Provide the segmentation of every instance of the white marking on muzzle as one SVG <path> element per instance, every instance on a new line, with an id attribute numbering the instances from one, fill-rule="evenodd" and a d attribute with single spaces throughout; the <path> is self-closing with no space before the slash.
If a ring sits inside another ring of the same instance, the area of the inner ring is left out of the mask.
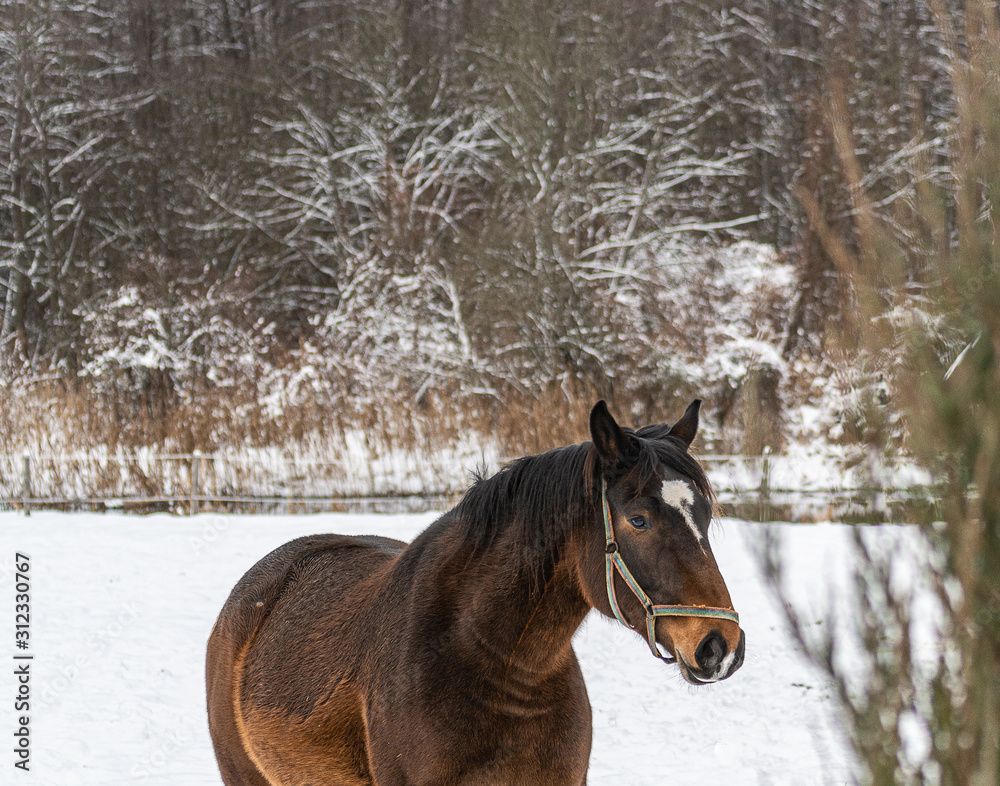
<path id="1" fill-rule="evenodd" d="M 662 483 L 661 495 L 665 503 L 678 511 L 694 534 L 700 545 L 703 541 L 703 536 L 693 520 L 692 509 L 694 502 L 694 496 L 690 486 L 683 480 L 669 480 Z"/>
<path id="2" fill-rule="evenodd" d="M 730 651 L 719 666 L 716 671 L 711 681 L 718 681 L 724 679 L 728 673 L 736 657 L 736 651 Z"/>
<path id="3" fill-rule="evenodd" d="M 725 679 L 736 657 L 736 653 L 731 650 L 711 675 L 698 674 L 696 678 L 701 684 L 712 684 Z"/>

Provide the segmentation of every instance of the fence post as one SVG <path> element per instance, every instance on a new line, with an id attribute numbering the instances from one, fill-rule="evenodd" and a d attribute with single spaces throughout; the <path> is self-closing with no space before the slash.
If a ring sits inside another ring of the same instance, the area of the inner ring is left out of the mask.
<path id="1" fill-rule="evenodd" d="M 760 510 L 759 519 L 762 522 L 770 520 L 770 493 L 771 489 L 770 478 L 770 459 L 771 451 L 770 447 L 765 445 L 762 451 L 761 462 L 761 475 L 759 493 Z"/>
<path id="2" fill-rule="evenodd" d="M 190 515 L 197 515 L 199 511 L 199 505 L 201 493 L 201 470 L 202 456 L 200 450 L 195 450 L 192 457 L 191 486 L 190 509 Z"/>
<path id="3" fill-rule="evenodd" d="M 31 510 L 30 500 L 32 496 L 31 485 L 31 476 L 30 455 L 26 450 L 23 454 L 22 500 L 22 507 L 26 516 L 30 516 Z"/>

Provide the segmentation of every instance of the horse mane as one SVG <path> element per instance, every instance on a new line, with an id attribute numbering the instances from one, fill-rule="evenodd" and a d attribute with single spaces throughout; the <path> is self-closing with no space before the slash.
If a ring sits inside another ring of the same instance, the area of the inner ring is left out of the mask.
<path id="1" fill-rule="evenodd" d="M 475 472 L 472 484 L 454 510 L 455 518 L 463 524 L 465 543 L 476 553 L 481 553 L 512 527 L 518 528 L 515 537 L 526 560 L 532 562 L 554 555 L 573 527 L 590 520 L 597 521 L 600 472 L 598 453 L 590 441 L 513 460 L 489 478 L 481 471 Z M 690 479 L 699 491 L 714 504 L 715 498 L 708 477 L 682 441 L 669 435 L 669 427 L 662 425 L 623 430 L 639 439 L 638 458 L 621 477 L 638 487 L 644 486 L 663 465 Z"/>
<path id="2" fill-rule="evenodd" d="M 710 482 L 703 468 L 689 452 L 686 444 L 678 438 L 670 435 L 670 427 L 664 424 L 644 426 L 634 432 L 626 431 L 634 434 L 650 447 L 657 462 L 673 470 L 690 479 L 701 494 L 715 506 L 716 498 Z"/>
<path id="3" fill-rule="evenodd" d="M 517 539 L 526 558 L 531 559 L 554 550 L 573 525 L 592 514 L 592 495 L 589 491 L 588 456 L 593 450 L 589 442 L 516 459 L 488 478 L 477 471 L 470 487 L 453 511 L 465 527 L 465 541 L 477 554 L 489 547 L 501 533 L 511 527 L 518 527 Z"/>

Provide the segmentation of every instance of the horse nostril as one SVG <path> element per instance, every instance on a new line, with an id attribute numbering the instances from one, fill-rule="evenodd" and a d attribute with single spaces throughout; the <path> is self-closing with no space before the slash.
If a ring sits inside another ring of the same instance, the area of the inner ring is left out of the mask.
<path id="1" fill-rule="evenodd" d="M 712 671 L 720 665 L 728 653 L 728 645 L 720 632 L 712 630 L 700 643 L 695 653 L 697 664 L 703 671 Z"/>

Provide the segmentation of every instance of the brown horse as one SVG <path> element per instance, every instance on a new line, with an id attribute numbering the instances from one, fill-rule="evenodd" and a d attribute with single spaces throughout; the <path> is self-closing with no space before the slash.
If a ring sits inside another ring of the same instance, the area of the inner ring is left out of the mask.
<path id="1" fill-rule="evenodd" d="M 293 540 L 264 557 L 236 584 L 208 640 L 207 671 L 209 726 L 219 766 L 227 786 L 462 784 L 585 784 L 591 745 L 591 708 L 571 638 L 592 607 L 642 632 L 656 656 L 677 663 L 685 679 L 696 685 L 728 678 L 743 662 L 744 637 L 706 536 L 714 505 L 707 477 L 687 450 L 697 430 L 699 401 L 694 402 L 676 424 L 621 429 L 601 401 L 590 414 L 591 442 L 519 459 L 488 479 L 479 478 L 458 504 L 409 544 L 387 538 L 322 535 Z"/>

